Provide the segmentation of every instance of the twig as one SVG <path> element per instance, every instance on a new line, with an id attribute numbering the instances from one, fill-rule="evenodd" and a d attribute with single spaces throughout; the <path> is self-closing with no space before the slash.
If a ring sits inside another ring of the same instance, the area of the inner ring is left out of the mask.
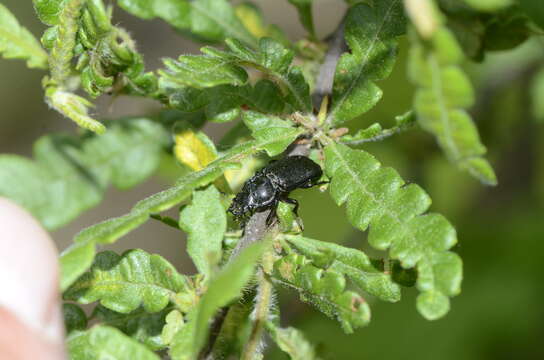
<path id="1" fill-rule="evenodd" d="M 336 29 L 328 38 L 329 47 L 325 56 L 325 58 L 320 68 L 316 81 L 314 93 L 312 96 L 314 107 L 320 108 L 319 107 L 324 97 L 332 94 L 333 84 L 336 66 L 339 58 L 347 49 L 347 48 L 344 38 L 344 18 Z"/>
<path id="2" fill-rule="evenodd" d="M 319 74 L 316 80 L 316 84 L 315 91 L 313 95 L 314 106 L 319 106 L 324 96 L 332 94 L 332 89 L 336 65 L 339 57 L 345 51 L 346 47 L 344 39 L 344 19 L 329 38 L 330 45 L 325 56 L 325 59 L 320 68 Z M 262 239 L 267 230 L 266 221 L 269 214 L 270 210 L 257 213 L 250 217 L 244 231 L 244 235 L 233 251 L 229 261 L 237 257 L 240 251 L 254 242 Z M 309 153 L 309 144 L 302 144 L 295 141 L 284 153 L 284 156 L 301 155 L 307 156 Z"/>
<path id="3" fill-rule="evenodd" d="M 256 359 L 261 352 L 263 347 L 262 344 L 262 338 L 264 329 L 270 313 L 270 309 L 272 305 L 273 289 L 272 284 L 261 268 L 258 275 L 259 279 L 258 291 L 256 298 L 256 302 L 254 311 L 252 315 L 253 321 L 251 333 L 249 339 L 244 348 L 241 358 L 243 360 L 251 360 Z"/>
<path id="4" fill-rule="evenodd" d="M 408 130 L 412 128 L 416 125 L 416 116 L 410 111 L 404 115 L 398 116 L 396 118 L 398 125 L 391 127 L 392 128 L 383 129 L 378 133 L 373 136 L 365 138 L 355 139 L 340 139 L 341 143 L 351 146 L 356 146 L 361 145 L 368 142 L 373 142 L 380 141 L 397 134 Z M 398 123 L 400 119 L 408 115 L 409 116 L 404 122 Z"/>
<path id="5" fill-rule="evenodd" d="M 324 97 L 330 95 L 332 91 L 335 70 L 338 59 L 345 50 L 346 46 L 344 40 L 344 19 L 335 31 L 330 37 L 328 41 L 330 45 L 316 80 L 316 87 L 313 96 L 314 106 L 319 106 Z M 228 261 L 230 262 L 237 258 L 241 251 L 250 245 L 263 239 L 266 234 L 270 230 L 266 223 L 269 214 L 271 210 L 266 210 L 253 214 L 249 219 L 244 229 L 244 234 L 232 252 Z M 301 155 L 306 156 L 310 153 L 310 144 L 296 141 L 284 152 L 283 156 Z M 260 338 L 262 334 L 263 323 L 252 331 L 251 340 L 246 347 L 244 354 L 257 346 L 260 342 Z M 272 291 L 271 284 L 265 277 L 264 273 L 260 270 L 264 283 L 260 283 L 259 290 L 261 295 L 264 291 L 267 295 L 266 305 L 270 305 Z M 201 358 L 212 359 L 211 350 L 218 334 L 211 334 L 208 344 L 207 350 L 203 352 Z M 226 311 L 222 311 L 218 317 L 214 320 L 214 327 L 220 329 L 226 315 Z M 257 307 L 265 304 L 257 302 Z"/>

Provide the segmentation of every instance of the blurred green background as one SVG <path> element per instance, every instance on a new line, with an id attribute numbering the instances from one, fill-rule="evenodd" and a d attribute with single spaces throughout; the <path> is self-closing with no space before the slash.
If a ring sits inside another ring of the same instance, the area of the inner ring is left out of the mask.
<path id="1" fill-rule="evenodd" d="M 530 92 L 535 73 L 544 63 L 544 37 L 524 44 L 513 51 L 495 53 L 480 64 L 467 64 L 466 69 L 471 75 L 477 90 L 478 103 L 471 110 L 498 176 L 500 186 L 487 189 L 465 174 L 458 171 L 444 159 L 431 136 L 417 129 L 365 147 L 385 165 L 394 167 L 409 182 L 418 183 L 429 192 L 433 200 L 432 210 L 445 214 L 457 228 L 459 244 L 455 249 L 463 258 L 465 276 L 462 294 L 453 300 L 451 312 L 443 319 L 433 322 L 425 321 L 415 310 L 415 290 L 405 289 L 401 303 L 387 304 L 370 300 L 374 318 L 370 326 L 350 335 L 343 334 L 338 324 L 302 303 L 290 291 L 281 291 L 278 300 L 282 309 L 282 324 L 301 328 L 327 359 L 544 359 L 544 347 L 541 342 L 544 331 L 544 283 L 540 276 L 544 275 L 544 121 L 533 116 L 532 107 L 543 99 L 531 99 Z M 40 83 L 43 72 L 26 69 L 23 62 L 0 60 L 0 152 L 30 156 L 33 142 L 41 135 L 54 131 L 76 132 L 75 126 L 47 108 L 44 103 Z M 365 234 L 352 229 L 344 218 L 344 210 L 337 208 L 327 194 L 314 189 L 295 192 L 294 196 L 299 199 L 307 236 L 367 250 Z M 197 51 L 198 46 L 182 38 L 161 21 L 145 22 L 131 17 L 116 8 L 115 20 L 131 32 L 145 55 L 148 69 L 160 67 L 162 57 Z M 156 178 L 131 191 L 110 190 L 101 206 L 89 211 L 68 226 L 52 234 L 61 250 L 69 244 L 73 235 L 82 228 L 104 219 L 125 213 L 136 201 L 167 186 L 167 181 Z M 114 250 L 138 247 L 163 255 L 185 273 L 192 273 L 194 269 L 184 253 L 185 241 L 176 230 L 151 222 L 116 243 Z M 349 126 L 354 130 L 379 121 L 385 126 L 393 124 L 393 117 L 410 109 L 413 90 L 406 78 L 406 47 L 403 42 L 397 67 L 392 76 L 380 84 L 385 92 L 382 102 L 364 117 Z M 141 99 L 119 98 L 114 101 L 103 96 L 94 112 L 98 117 L 113 118 L 120 116 L 154 113 L 159 109 L 156 104 Z M 304 34 L 293 9 L 285 0 L 257 1 L 269 21 L 282 27 L 294 41 Z M 325 35 L 335 27 L 345 8 L 343 2 L 336 0 L 315 1 L 319 34 Z M 34 16 L 31 1 L 2 1 L 37 37 L 45 29 Z M 228 129 L 228 124 L 210 126 L 206 130 L 216 140 Z M 285 355 L 271 347 L 264 358 L 285 359 Z"/>

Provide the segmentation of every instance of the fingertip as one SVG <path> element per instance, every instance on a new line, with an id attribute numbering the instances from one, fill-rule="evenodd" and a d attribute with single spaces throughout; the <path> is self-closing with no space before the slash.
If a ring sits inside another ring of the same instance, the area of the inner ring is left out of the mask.
<path id="1" fill-rule="evenodd" d="M 61 360 L 65 359 L 65 353 L 62 343 L 56 342 L 43 337 L 33 329 L 28 327 L 16 316 L 9 309 L 0 306 L 0 356 L 2 359 L 19 360 L 28 360 L 32 359 L 49 360 Z"/>
<path id="2" fill-rule="evenodd" d="M 56 341 L 62 342 L 64 332 L 60 310 L 58 253 L 54 244 L 49 235 L 33 217 L 24 209 L 12 202 L 4 198 L 0 198 L 0 283 L 2 287 L 0 294 L 0 305 L 9 310 L 28 326 L 47 337 Z"/>

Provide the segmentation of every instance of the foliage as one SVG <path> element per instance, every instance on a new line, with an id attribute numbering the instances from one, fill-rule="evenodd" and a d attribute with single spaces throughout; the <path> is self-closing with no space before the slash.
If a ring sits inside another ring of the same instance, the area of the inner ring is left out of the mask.
<path id="1" fill-rule="evenodd" d="M 372 7 L 365 4 L 358 4 L 351 8 L 347 15 L 345 26 L 345 39 L 352 51 L 350 54 L 345 54 L 340 58 L 336 69 L 331 107 L 327 121 L 332 124 L 337 125 L 357 117 L 370 109 L 381 99 L 382 92 L 374 82 L 388 76 L 393 68 L 396 57 L 397 47 L 396 37 L 404 33 L 404 18 L 401 0 L 388 0 L 379 2 Z"/>
<path id="2" fill-rule="evenodd" d="M 72 359 L 77 360 L 85 360 L 106 358 L 113 359 L 126 359 L 128 358 L 140 360 L 159 360 L 158 356 L 141 344 L 127 336 L 120 331 L 114 328 L 106 326 L 97 326 L 85 331 L 72 333 L 68 339 L 68 350 Z"/>
<path id="3" fill-rule="evenodd" d="M 222 243 L 227 224 L 227 219 L 224 207 L 221 202 L 220 195 L 216 188 L 211 185 L 206 189 L 194 192 L 193 197 L 192 204 L 184 208 L 180 214 L 180 228 L 184 230 L 188 234 L 187 245 L 187 252 L 194 261 L 198 271 L 205 275 L 209 275 L 211 271 L 220 258 Z"/>
<path id="4" fill-rule="evenodd" d="M 0 3 L 0 53 L 6 58 L 19 58 L 27 60 L 28 67 L 33 68 L 47 68 L 47 54 L 41 47 L 38 42 L 29 31 L 20 25 L 17 20 L 5 6 Z"/>
<path id="5" fill-rule="evenodd" d="M 34 161 L 19 156 L 4 154 L 0 156 L 0 195 L 12 198 L 28 209 L 49 229 L 55 229 L 67 223 L 84 211 L 100 203 L 104 193 L 110 183 L 121 189 L 128 189 L 142 182 L 155 172 L 159 164 L 161 156 L 168 143 L 167 133 L 158 123 L 146 118 L 126 118 L 113 122 L 107 134 L 100 136 L 87 133 L 80 136 L 74 136 L 62 134 L 52 134 L 39 138 L 34 147 Z"/>
<path id="6" fill-rule="evenodd" d="M 429 43 L 425 44 L 415 33 L 411 33 L 411 38 L 414 43 L 411 50 L 410 66 L 409 70 L 411 78 L 418 88 L 414 101 L 414 107 L 419 122 L 422 127 L 436 136 L 439 143 L 449 159 L 454 162 L 461 168 L 466 170 L 482 182 L 489 185 L 496 185 L 497 181 L 493 170 L 488 162 L 482 157 L 486 150 L 480 141 L 477 130 L 469 115 L 464 109 L 472 105 L 474 101 L 473 91 L 468 79 L 458 66 L 463 56 L 462 51 L 451 32 L 441 24 L 440 14 L 431 12 L 428 16 L 434 16 L 438 27 L 430 34 L 426 34 Z"/>
<path id="7" fill-rule="evenodd" d="M 430 210 L 431 198 L 420 186 L 404 180 L 395 168 L 382 166 L 367 143 L 378 142 L 411 129 L 411 135 L 423 130 L 433 135 L 448 159 L 487 185 L 497 184 L 496 174 L 484 155 L 486 150 L 469 112 L 475 101 L 474 89 L 462 66 L 467 59 L 481 61 L 491 51 L 512 49 L 542 29 L 542 18 L 531 0 L 452 1 L 444 0 L 421 2 L 413 0 L 351 1 L 336 34 L 342 34 L 347 47 L 318 39 L 310 0 L 291 0 L 308 37 L 293 44 L 277 26 L 267 24 L 259 9 L 251 3 L 232 4 L 226 0 L 118 0 L 118 7 L 141 19 L 162 19 L 181 35 L 206 44 L 199 54 L 184 54 L 174 59 L 166 58 L 158 71 L 148 72 L 132 37 L 113 19 L 113 6 L 100 0 L 33 0 L 38 18 L 48 27 L 39 42 L 0 4 L 0 53 L 6 58 L 24 59 L 29 67 L 49 70 L 43 84 L 47 104 L 85 129 L 79 135 L 49 134 L 36 141 L 33 160 L 15 155 L 0 155 L 0 195 L 11 198 L 33 213 L 46 228 L 57 229 L 101 202 L 109 185 L 129 190 L 154 174 L 164 160 L 180 164 L 182 174 L 170 187 L 136 203 L 127 214 L 101 222 L 80 231 L 60 258 L 64 310 L 70 356 L 75 359 L 157 359 L 167 353 L 172 359 L 193 359 L 213 356 L 252 359 L 261 356 L 262 333 L 266 330 L 278 347 L 294 359 L 318 359 L 321 355 L 300 330 L 280 326 L 274 293 L 277 286 L 286 286 L 349 333 L 369 324 L 373 302 L 399 303 L 403 287 L 417 287 L 416 308 L 425 319 L 436 320 L 448 314 L 451 298 L 460 294 L 463 268 L 461 258 L 451 250 L 457 242 L 457 232 L 446 217 Z M 260 226 L 257 213 L 241 230 L 226 210 L 236 190 L 270 158 L 292 154 L 293 149 L 307 152 L 324 170 L 322 191 L 327 187 L 334 203 L 346 206 L 346 218 L 365 240 L 351 247 L 336 238 L 314 239 L 304 235 L 302 223 L 289 206 L 281 205 L 274 224 Z M 187 253 L 196 267 L 196 274 L 185 275 L 162 257 L 136 248 L 119 254 L 97 248 L 113 243 L 145 223 L 150 217 L 187 234 Z M 385 118 L 363 124 L 388 87 L 385 81 L 395 68 L 400 38 L 408 33 L 408 75 L 415 88 L 413 109 L 395 118 L 392 127 Z M 100 121 L 91 117 L 92 102 L 78 93 L 82 89 L 92 99 L 108 94 L 146 97 L 171 110 L 155 116 Z M 218 146 L 204 132 L 207 122 L 235 123 Z M 541 119 L 542 69 L 532 83 L 534 117 Z M 320 62 L 333 81 L 323 95 L 316 68 Z M 75 304 L 97 304 L 89 317 Z M 175 219 L 162 213 L 177 207 Z M 420 163 L 430 150 L 422 146 Z"/>
<path id="8" fill-rule="evenodd" d="M 370 227 L 368 238 L 370 245 L 380 250 L 390 249 L 391 258 L 400 260 L 402 266 L 406 268 L 418 267 L 418 289 L 422 292 L 418 299 L 418 309 L 427 319 L 438 319 L 450 310 L 448 297 L 459 294 L 462 274 L 461 261 L 457 255 L 447 251 L 457 242 L 455 228 L 440 214 L 424 214 L 430 205 L 430 198 L 420 187 L 414 184 L 406 185 L 395 170 L 391 168 L 383 168 L 375 158 L 362 150 L 353 150 L 344 145 L 330 144 L 325 149 L 326 160 L 325 169 L 332 180 L 330 188 L 332 196 L 338 205 L 347 204 L 347 215 L 352 225 L 363 231 Z"/>

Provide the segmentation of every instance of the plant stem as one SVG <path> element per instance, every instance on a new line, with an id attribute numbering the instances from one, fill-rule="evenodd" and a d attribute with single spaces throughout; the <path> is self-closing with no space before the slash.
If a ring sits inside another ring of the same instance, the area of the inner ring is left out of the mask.
<path id="1" fill-rule="evenodd" d="M 259 358 L 258 355 L 263 351 L 262 340 L 263 332 L 269 317 L 271 306 L 272 308 L 273 288 L 271 281 L 268 279 L 267 274 L 271 273 L 274 261 L 273 249 L 269 248 L 264 254 L 262 260 L 262 267 L 258 273 L 258 288 L 255 307 L 252 315 L 253 321 L 250 337 L 244 348 L 241 358 L 243 360 L 254 360 Z"/>
<path id="2" fill-rule="evenodd" d="M 319 108 L 322 101 L 325 96 L 329 96 L 332 93 L 335 71 L 338 60 L 342 53 L 346 51 L 346 44 L 344 38 L 344 19 L 343 19 L 336 30 L 331 34 L 327 40 L 329 44 L 324 60 L 320 68 L 316 81 L 314 93 L 312 96 L 314 107 Z"/>
<path id="3" fill-rule="evenodd" d="M 250 337 L 244 348 L 241 358 L 243 360 L 254 360 L 259 358 L 258 355 L 261 354 L 263 348 L 262 343 L 262 337 L 265 326 L 269 316 L 269 311 L 272 304 L 273 287 L 271 282 L 267 278 L 263 270 L 261 269 L 258 274 L 259 281 L 255 307 L 253 315 L 253 324 Z"/>
<path id="4" fill-rule="evenodd" d="M 336 64 L 340 56 L 345 50 L 345 44 L 343 35 L 344 23 L 343 19 L 339 26 L 329 38 L 330 45 L 316 81 L 316 90 L 313 95 L 314 106 L 319 106 L 324 96 L 332 94 L 332 89 Z M 242 359 L 253 359 L 253 355 L 257 351 L 270 308 L 272 293 L 272 284 L 266 277 L 266 275 L 261 268 L 258 275 L 259 279 L 259 289 L 255 311 L 255 320 L 250 339 L 246 345 L 243 352 Z M 251 244 L 264 238 L 269 231 L 269 227 L 265 222 L 271 210 L 266 210 L 252 215 L 248 221 L 244 229 L 244 234 L 233 251 L 228 261 L 230 262 L 237 258 L 241 251 Z M 294 141 L 284 153 L 283 156 L 301 155 L 308 156 L 310 149 L 310 144 Z M 212 334 L 209 340 L 208 349 L 202 353 L 201 358 L 210 359 L 212 348 L 217 336 Z M 216 319 L 215 323 L 219 330 L 224 320 L 224 313 Z"/>

